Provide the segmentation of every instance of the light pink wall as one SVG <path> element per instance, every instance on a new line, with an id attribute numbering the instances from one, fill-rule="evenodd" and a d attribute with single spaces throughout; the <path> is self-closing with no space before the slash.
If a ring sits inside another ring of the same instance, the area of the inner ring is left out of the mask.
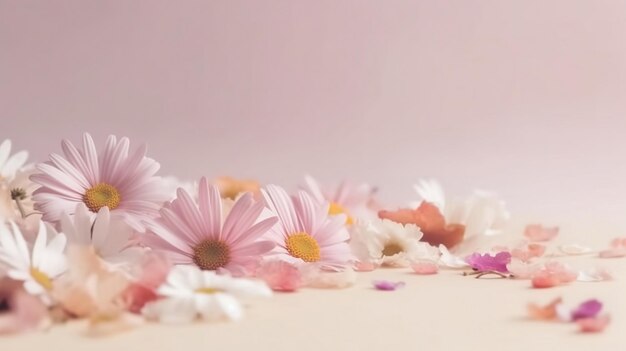
<path id="1" fill-rule="evenodd" d="M 397 202 L 414 198 L 410 185 L 420 176 L 438 176 L 453 192 L 465 193 L 475 186 L 492 188 L 508 199 L 513 210 L 557 219 L 580 217 L 626 223 L 626 20 L 626 1 L 305 1 L 0 1 L 0 138 L 11 137 L 20 148 L 29 148 L 37 159 L 58 148 L 60 137 L 78 140 L 82 131 L 89 131 L 102 141 L 106 134 L 114 133 L 149 143 L 152 156 L 162 162 L 164 172 L 191 178 L 229 174 L 294 185 L 306 171 L 326 181 L 348 177 L 381 184 L 383 197 Z"/>

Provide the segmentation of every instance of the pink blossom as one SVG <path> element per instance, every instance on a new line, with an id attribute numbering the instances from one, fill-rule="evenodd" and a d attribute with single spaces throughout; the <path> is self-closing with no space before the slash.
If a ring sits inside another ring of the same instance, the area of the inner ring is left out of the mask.
<path id="1" fill-rule="evenodd" d="M 526 226 L 524 234 L 529 240 L 534 241 L 549 241 L 553 239 L 558 235 L 559 231 L 559 227 L 545 227 L 539 224 L 533 224 Z"/>
<path id="2" fill-rule="evenodd" d="M 508 273 L 507 263 L 508 265 L 511 260 L 511 253 L 504 251 L 500 252 L 493 256 L 489 254 L 484 254 L 474 253 L 466 258 L 466 262 L 475 270 L 480 271 L 494 271 L 502 273 Z"/>

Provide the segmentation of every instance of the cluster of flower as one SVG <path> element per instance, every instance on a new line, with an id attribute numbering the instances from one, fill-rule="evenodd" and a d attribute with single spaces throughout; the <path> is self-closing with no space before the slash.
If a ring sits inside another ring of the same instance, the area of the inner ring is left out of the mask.
<path id="1" fill-rule="evenodd" d="M 376 188 L 366 184 L 344 183 L 330 191 L 308 176 L 293 194 L 276 185 L 261 185 L 254 181 L 241 181 L 225 177 L 212 180 L 203 177 L 196 183 L 182 182 L 173 177 L 158 177 L 159 164 L 146 156 L 145 145 L 131 151 L 129 139 L 110 136 L 99 151 L 90 135 L 85 134 L 80 148 L 65 140 L 61 143 L 63 155 L 51 154 L 49 161 L 33 165 L 27 163 L 27 152 L 11 153 L 9 140 L 0 144 L 0 333 L 33 329 L 72 318 L 87 318 L 93 333 L 107 333 L 128 328 L 148 320 L 170 323 L 188 322 L 193 320 L 240 319 L 243 313 L 242 299 L 255 296 L 270 296 L 273 291 L 294 291 L 304 287 L 346 287 L 354 281 L 355 271 L 367 271 L 383 267 L 411 267 L 417 274 L 435 274 L 441 266 L 455 268 L 470 267 L 480 273 L 521 271 L 520 265 L 512 267 L 511 256 L 527 262 L 533 257 L 542 255 L 541 245 L 530 244 L 492 255 L 475 253 L 464 259 L 454 255 L 475 252 L 478 239 L 500 233 L 509 216 L 504 203 L 491 193 L 479 191 L 462 200 L 447 198 L 438 182 L 424 179 L 415 186 L 421 201 L 396 210 L 385 210 L 376 199 Z M 606 256 L 619 256 L 624 251 L 620 240 Z M 532 235 L 551 235 L 549 229 L 529 227 Z M 385 282 L 376 285 L 392 291 Z"/>

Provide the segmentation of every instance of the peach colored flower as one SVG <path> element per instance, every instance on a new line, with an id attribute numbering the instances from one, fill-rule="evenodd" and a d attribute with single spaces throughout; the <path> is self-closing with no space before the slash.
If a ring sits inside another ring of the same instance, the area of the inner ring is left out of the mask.
<path id="1" fill-rule="evenodd" d="M 463 224 L 446 223 L 445 219 L 438 207 L 433 204 L 427 202 L 423 202 L 415 209 L 400 209 L 396 211 L 389 211 L 383 210 L 378 212 L 381 219 L 388 219 L 401 224 L 415 224 L 420 228 L 423 234 L 422 240 L 434 246 L 442 244 L 448 248 L 452 248 L 462 242 L 464 237 L 465 227 Z"/>
<path id="2" fill-rule="evenodd" d="M 219 189 L 220 194 L 222 198 L 226 198 L 234 200 L 242 193 L 248 192 L 252 193 L 257 200 L 260 199 L 260 185 L 258 181 L 252 180 L 241 180 L 226 176 L 222 176 L 215 179 L 214 183 Z"/>

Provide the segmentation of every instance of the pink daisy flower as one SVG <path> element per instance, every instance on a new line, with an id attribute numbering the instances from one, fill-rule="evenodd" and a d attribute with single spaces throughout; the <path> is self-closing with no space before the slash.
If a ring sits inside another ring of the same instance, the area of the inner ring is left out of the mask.
<path id="1" fill-rule="evenodd" d="M 374 196 L 376 192 L 375 188 L 367 184 L 355 184 L 343 181 L 336 189 L 324 189 L 317 180 L 310 176 L 306 176 L 305 181 L 301 189 L 306 192 L 320 205 L 329 204 L 328 211 L 330 215 L 346 214 L 346 224 L 353 224 L 355 218 L 365 218 L 372 217 L 376 214 L 371 208 L 376 206 Z"/>
<path id="2" fill-rule="evenodd" d="M 261 239 L 277 222 L 277 217 L 261 215 L 265 209 L 264 202 L 254 201 L 252 193 L 246 193 L 238 198 L 227 215 L 223 216 L 223 201 L 217 186 L 209 184 L 205 177 L 200 180 L 197 203 L 182 187 L 177 190 L 177 198 L 160 210 L 161 217 L 152 224 L 149 231 L 142 239 L 150 247 L 167 252 L 173 263 L 194 265 L 204 270 L 226 270 L 235 275 L 245 275 L 251 272 L 263 256 L 274 248 L 275 243 Z"/>
<path id="3" fill-rule="evenodd" d="M 37 165 L 39 173 L 31 176 L 31 180 L 42 186 L 34 192 L 35 209 L 43 212 L 43 221 L 58 222 L 64 213 L 73 214 L 78 203 L 84 203 L 94 218 L 101 208 L 108 207 L 112 217 L 120 217 L 137 229 L 142 229 L 144 221 L 158 216 L 158 210 L 167 197 L 160 189 L 160 178 L 154 176 L 160 166 L 157 162 L 145 156 L 147 148 L 143 145 L 129 154 L 129 138 L 122 138 L 118 141 L 116 137 L 111 135 L 107 139 L 104 150 L 98 153 L 92 137 L 86 133 L 83 138 L 83 147 L 79 151 L 70 141 L 62 140 L 63 156 L 56 154 L 50 154 L 50 161 Z"/>
<path id="4" fill-rule="evenodd" d="M 262 192 L 266 205 L 278 216 L 279 222 L 268 234 L 268 238 L 274 241 L 277 245 L 274 252 L 282 258 L 292 262 L 303 262 L 314 263 L 325 269 L 341 270 L 355 260 L 348 243 L 349 235 L 345 226 L 346 218 L 343 214 L 329 216 L 328 211 L 329 205 L 318 204 L 310 195 L 301 190 L 291 199 L 283 188 L 273 185 L 268 185 Z"/>

